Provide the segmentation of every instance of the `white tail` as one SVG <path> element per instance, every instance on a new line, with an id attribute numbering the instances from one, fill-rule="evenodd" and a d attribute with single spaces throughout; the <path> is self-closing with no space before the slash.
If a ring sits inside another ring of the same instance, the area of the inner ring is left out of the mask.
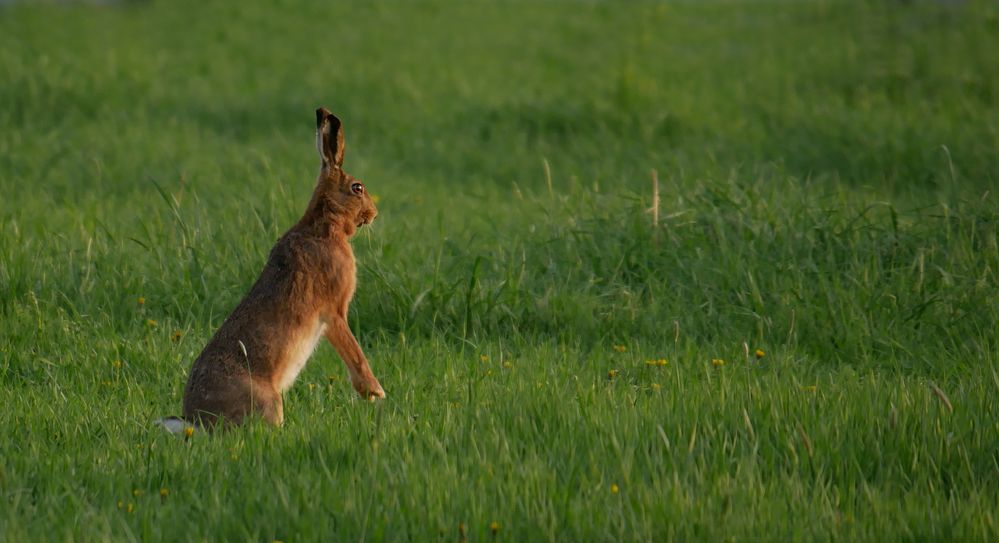
<path id="1" fill-rule="evenodd" d="M 153 421 L 154 425 L 160 426 L 172 434 L 185 434 L 189 428 L 193 431 L 194 427 L 193 425 L 182 419 L 177 417 L 167 417 Z"/>

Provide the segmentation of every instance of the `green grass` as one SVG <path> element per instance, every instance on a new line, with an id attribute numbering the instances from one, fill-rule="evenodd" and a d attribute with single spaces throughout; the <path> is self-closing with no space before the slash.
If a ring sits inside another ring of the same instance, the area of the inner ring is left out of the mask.
<path id="1" fill-rule="evenodd" d="M 999 534 L 999 83 L 999 8 L 993 3 L 799 2 L 652 3 L 648 2 L 348 2 L 326 7 L 289 0 L 267 8 L 247 3 L 135 2 L 107 5 L 15 5 L 0 8 L 0 439 L 0 540 L 459 540 L 483 541 L 754 540 L 997 540 Z M 347 132 L 346 167 L 379 196 L 380 219 L 355 239 L 360 281 L 351 321 L 389 397 L 376 405 L 356 398 L 332 349 L 323 344 L 285 400 L 286 425 L 278 430 L 256 423 L 238 431 L 179 440 L 149 425 L 154 418 L 178 413 L 189 364 L 256 276 L 272 243 L 303 211 L 316 175 L 312 109 L 323 104 L 342 116 Z M 652 227 L 651 169 L 660 176 L 660 224 Z"/>

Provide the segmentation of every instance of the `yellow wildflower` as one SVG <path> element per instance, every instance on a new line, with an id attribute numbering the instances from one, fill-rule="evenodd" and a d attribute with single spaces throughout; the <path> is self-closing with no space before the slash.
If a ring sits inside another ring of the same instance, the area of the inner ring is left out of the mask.
<path id="1" fill-rule="evenodd" d="M 169 490 L 166 488 L 161 488 L 159 492 L 161 498 L 166 498 L 169 494 Z"/>
<path id="2" fill-rule="evenodd" d="M 613 345 L 612 347 L 615 352 L 621 353 L 626 352 L 627 349 L 625 345 Z"/>
<path id="3" fill-rule="evenodd" d="M 124 505 L 123 501 L 119 500 L 117 503 L 117 507 L 118 509 L 122 509 L 124 506 Z"/>
<path id="4" fill-rule="evenodd" d="M 141 495 L 144 492 L 140 489 L 134 489 L 133 492 L 133 496 L 137 497 Z"/>
<path id="5" fill-rule="evenodd" d="M 308 383 L 309 390 L 312 391 L 316 388 L 316 384 L 314 383 Z"/>
<path id="6" fill-rule="evenodd" d="M 193 435 L 194 431 L 194 427 L 186 427 L 184 431 L 185 432 L 185 436 L 189 438 Z"/>
<path id="7" fill-rule="evenodd" d="M 658 366 L 660 367 L 668 365 L 668 360 L 664 358 L 659 359 L 650 359 L 645 361 L 646 365 L 651 366 Z"/>
<path id="8" fill-rule="evenodd" d="M 182 332 L 179 330 L 175 330 L 172 335 L 172 341 L 176 343 L 177 342 L 182 338 Z"/>
<path id="9" fill-rule="evenodd" d="M 500 526 L 498 522 L 494 521 L 490 524 L 490 530 L 493 535 L 497 534 L 499 530 Z"/>
<path id="10" fill-rule="evenodd" d="M 512 363 L 508 360 L 503 362 L 503 367 L 508 369 L 511 368 L 512 368 Z"/>
<path id="11" fill-rule="evenodd" d="M 122 364 L 122 361 L 119 359 L 114 359 L 116 360 L 112 361 L 112 366 L 115 368 L 121 368 Z"/>
<path id="12" fill-rule="evenodd" d="M 658 383 L 653 383 L 651 386 L 652 390 L 657 391 L 658 391 L 662 388 L 661 387 Z"/>
<path id="13" fill-rule="evenodd" d="M 137 301 L 138 305 L 142 306 L 143 305 L 145 304 L 145 298 L 143 297 L 138 297 Z"/>
<path id="14" fill-rule="evenodd" d="M 134 510 L 134 504 L 132 503 L 128 503 L 127 506 L 127 511 L 128 513 L 132 513 Z"/>
<path id="15" fill-rule="evenodd" d="M 158 324 L 159 323 L 155 320 L 151 319 L 147 319 L 146 323 L 147 325 L 148 326 L 152 328 L 157 326 Z"/>
<path id="16" fill-rule="evenodd" d="M 754 353 L 756 359 L 761 359 L 765 356 L 765 352 L 764 351 L 760 349 L 756 349 Z"/>
<path id="17" fill-rule="evenodd" d="M 803 386 L 802 389 L 809 392 L 815 392 L 817 389 L 817 385 L 809 385 L 807 386 Z"/>
<path id="18" fill-rule="evenodd" d="M 489 356 L 485 354 L 481 354 L 479 358 L 481 362 L 483 362 L 484 363 L 489 361 Z"/>
<path id="19" fill-rule="evenodd" d="M 617 484 L 613 484 L 610 486 L 610 490 L 612 494 L 616 494 L 619 492 L 619 488 Z"/>
<path id="20" fill-rule="evenodd" d="M 725 365 L 725 360 L 716 358 L 711 360 L 712 365 L 716 366 L 716 367 Z"/>
<path id="21" fill-rule="evenodd" d="M 609 370 L 607 375 L 608 379 L 612 379 L 616 377 L 619 372 L 615 369 L 611 369 L 613 370 Z"/>

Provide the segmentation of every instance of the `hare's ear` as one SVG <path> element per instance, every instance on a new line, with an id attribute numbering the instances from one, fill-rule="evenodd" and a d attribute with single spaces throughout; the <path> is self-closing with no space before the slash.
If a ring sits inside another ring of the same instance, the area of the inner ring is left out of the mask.
<path id="1" fill-rule="evenodd" d="M 316 109 L 317 134 L 317 147 L 322 160 L 323 170 L 342 166 L 344 151 L 344 135 L 341 121 L 334 115 L 324 108 Z"/>

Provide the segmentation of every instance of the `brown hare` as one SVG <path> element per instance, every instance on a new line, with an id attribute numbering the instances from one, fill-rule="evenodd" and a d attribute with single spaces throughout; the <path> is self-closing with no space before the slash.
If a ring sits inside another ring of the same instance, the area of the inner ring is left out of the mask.
<path id="1" fill-rule="evenodd" d="M 349 240 L 358 228 L 373 221 L 378 212 L 363 184 L 343 171 L 344 135 L 340 120 L 323 107 L 316 111 L 317 144 L 322 163 L 315 190 L 302 218 L 276 242 L 260 275 L 248 293 L 219 328 L 193 364 L 184 393 L 182 419 L 172 418 L 158 421 L 174 433 L 195 425 L 212 428 L 221 420 L 226 425 L 239 425 L 252 412 L 275 426 L 283 423 L 282 393 L 292 385 L 322 337 L 327 337 L 347 367 L 354 389 L 365 399 L 383 398 L 385 394 L 347 323 L 348 307 L 356 287 L 355 259 Z"/>

